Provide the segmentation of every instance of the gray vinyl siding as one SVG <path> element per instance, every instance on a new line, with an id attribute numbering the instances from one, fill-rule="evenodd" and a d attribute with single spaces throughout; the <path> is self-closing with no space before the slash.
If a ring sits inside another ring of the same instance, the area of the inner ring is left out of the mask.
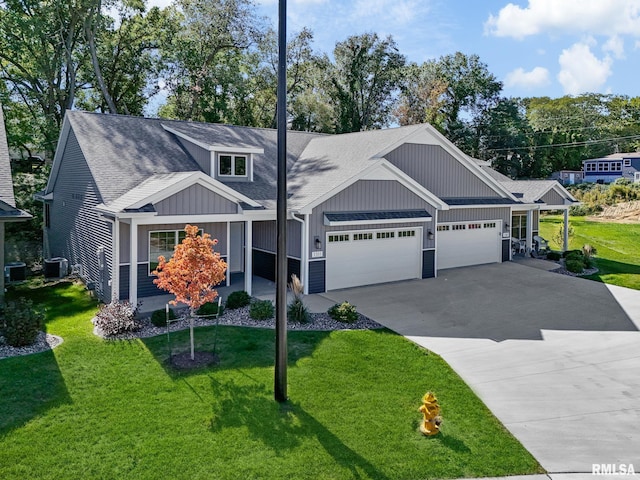
<path id="1" fill-rule="evenodd" d="M 91 174 L 73 131 L 70 130 L 67 142 L 64 146 L 58 173 L 53 190 L 54 197 L 50 207 L 51 226 L 47 230 L 51 257 L 63 257 L 69 259 L 69 265 L 81 264 L 88 281 L 95 282 L 97 296 L 103 300 L 109 301 L 111 294 L 109 284 L 112 274 L 112 259 L 111 224 L 100 219 L 93 207 L 102 202 L 97 186 Z M 104 247 L 105 260 L 104 271 L 99 271 L 97 252 L 99 247 Z"/>
<path id="2" fill-rule="evenodd" d="M 501 197 L 488 184 L 454 158 L 441 147 L 434 145 L 411 144 L 407 143 L 394 150 L 385 156 L 386 159 L 406 173 L 438 197 L 467 197 L 482 198 Z"/>
<path id="3" fill-rule="evenodd" d="M 211 214 L 235 214 L 238 210 L 237 204 L 215 193 L 200 185 L 196 184 L 181 191 L 155 204 L 155 208 L 159 215 L 188 215 Z"/>
<path id="4" fill-rule="evenodd" d="M 445 210 L 438 213 L 438 222 L 443 223 L 469 221 L 494 220 L 502 220 L 504 226 L 504 223 L 511 223 L 511 215 L 510 208 L 506 207 L 507 208 L 470 208 Z"/>
<path id="5" fill-rule="evenodd" d="M 277 233 L 275 221 L 256 221 L 252 223 L 253 235 L 253 248 L 275 253 L 277 248 Z M 294 220 L 287 220 L 287 256 L 297 258 L 301 258 L 301 223 Z"/>
<path id="6" fill-rule="evenodd" d="M 198 164 L 202 170 L 204 172 L 208 175 L 213 177 L 211 170 L 211 152 L 188 141 L 179 137 L 178 140 Z"/>
<path id="7" fill-rule="evenodd" d="M 423 249 L 435 247 L 434 241 L 428 240 L 427 235 L 429 230 L 435 231 L 434 221 L 386 224 L 330 226 L 324 226 L 324 212 L 354 211 L 373 211 L 419 209 L 424 209 L 435 219 L 435 208 L 430 205 L 398 182 L 393 180 L 360 180 L 314 208 L 310 219 L 309 252 L 315 251 L 314 240 L 316 236 L 322 240 L 324 249 L 326 232 L 337 231 L 398 228 L 407 227 L 423 227 Z"/>
<path id="8" fill-rule="evenodd" d="M 557 191 L 553 189 L 542 196 L 541 200 L 548 205 L 564 205 L 564 197 L 557 192 Z"/>
<path id="9" fill-rule="evenodd" d="M 154 231 L 160 231 L 183 230 L 185 225 L 183 224 L 155 224 L 151 225 L 142 225 L 138 226 L 138 263 L 149 262 L 149 232 Z M 227 256 L 227 223 L 204 223 L 197 226 L 213 238 L 219 240 L 214 250 L 223 256 Z M 126 237 L 121 245 L 121 250 L 129 250 L 130 241 L 130 237 Z"/>

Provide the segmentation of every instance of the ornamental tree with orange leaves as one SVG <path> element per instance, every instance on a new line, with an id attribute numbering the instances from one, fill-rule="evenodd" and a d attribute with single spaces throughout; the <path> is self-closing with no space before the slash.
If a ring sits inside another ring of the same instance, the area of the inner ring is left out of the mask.
<path id="1" fill-rule="evenodd" d="M 158 276 L 152 281 L 159 288 L 175 295 L 175 299 L 169 302 L 173 305 L 180 303 L 186 304 L 190 309 L 191 359 L 194 360 L 193 320 L 195 311 L 206 303 L 214 301 L 218 295 L 214 287 L 224 281 L 227 264 L 213 248 L 218 243 L 217 239 L 212 239 L 209 234 L 198 235 L 199 230 L 197 226 L 185 225 L 186 236 L 182 242 L 175 247 L 173 256 L 167 261 L 163 256 L 158 257 L 158 267 L 152 273 Z"/>

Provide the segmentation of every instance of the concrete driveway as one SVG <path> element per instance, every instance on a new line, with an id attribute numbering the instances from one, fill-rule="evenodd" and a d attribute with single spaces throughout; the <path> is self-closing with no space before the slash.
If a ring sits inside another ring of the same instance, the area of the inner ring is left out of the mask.
<path id="1" fill-rule="evenodd" d="M 578 472 L 591 473 L 593 464 L 633 464 L 636 472 L 640 471 L 640 312 L 640 292 L 549 272 L 510 262 L 444 271 L 438 278 L 333 291 L 322 295 L 335 302 L 347 300 L 358 306 L 359 311 L 443 357 L 475 391 L 492 411 L 550 473 Z"/>

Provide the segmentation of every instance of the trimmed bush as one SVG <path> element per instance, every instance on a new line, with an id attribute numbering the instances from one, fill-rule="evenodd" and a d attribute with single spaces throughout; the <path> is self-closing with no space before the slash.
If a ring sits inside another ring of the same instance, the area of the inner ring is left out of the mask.
<path id="1" fill-rule="evenodd" d="M 358 315 L 356 306 L 352 305 L 346 301 L 341 304 L 336 304 L 329 308 L 327 312 L 331 318 L 337 321 L 348 323 L 352 323 L 358 320 Z"/>
<path id="2" fill-rule="evenodd" d="M 4 320 L 2 326 L 2 333 L 7 344 L 14 347 L 21 347 L 30 345 L 34 343 L 44 323 L 44 314 L 41 310 L 33 308 L 32 301 L 20 297 L 18 300 L 8 303 L 5 308 L 4 313 Z"/>
<path id="3" fill-rule="evenodd" d="M 224 306 L 228 309 L 236 309 L 241 308 L 250 304 L 251 302 L 251 297 L 245 290 L 233 292 L 227 297 L 227 299 Z"/>
<path id="4" fill-rule="evenodd" d="M 287 315 L 288 319 L 294 322 L 303 323 L 308 323 L 310 320 L 310 314 L 307 307 L 304 304 L 301 298 L 296 298 L 287 306 Z"/>
<path id="5" fill-rule="evenodd" d="M 218 304 L 217 300 L 214 302 L 209 302 L 203 305 L 197 310 L 196 315 L 205 317 L 208 316 L 213 316 L 217 314 L 222 315 L 224 308 L 221 304 L 220 308 L 220 312 L 218 312 Z"/>
<path id="6" fill-rule="evenodd" d="M 93 321 L 94 325 L 100 329 L 106 336 L 111 336 L 119 334 L 138 330 L 140 327 L 134 318 L 138 307 L 134 307 L 129 301 L 114 301 L 103 306 L 99 311 Z"/>
<path id="7" fill-rule="evenodd" d="M 561 253 L 559 252 L 553 251 L 549 251 L 548 253 L 547 251 L 546 257 L 548 260 L 557 261 L 561 259 L 562 257 Z"/>
<path id="8" fill-rule="evenodd" d="M 151 322 L 154 326 L 159 327 L 163 327 L 167 325 L 166 318 L 166 313 L 165 309 L 160 309 L 153 312 L 151 316 Z M 173 309 L 170 308 L 168 312 L 169 320 L 176 320 L 177 316 Z"/>
<path id="9" fill-rule="evenodd" d="M 584 270 L 584 264 L 582 260 L 576 259 L 567 259 L 565 262 L 565 266 L 568 271 L 574 273 L 582 273 Z"/>
<path id="10" fill-rule="evenodd" d="M 562 253 L 563 258 L 567 258 L 569 256 L 573 254 L 577 254 L 582 255 L 582 251 L 580 250 L 567 250 Z"/>
<path id="11" fill-rule="evenodd" d="M 269 300 L 253 300 L 250 304 L 250 308 L 249 315 L 252 319 L 259 320 L 266 320 L 274 317 L 274 307 L 273 303 Z"/>
<path id="12" fill-rule="evenodd" d="M 572 251 L 564 258 L 567 260 L 574 260 L 584 262 L 584 257 L 581 252 L 576 251 Z"/>

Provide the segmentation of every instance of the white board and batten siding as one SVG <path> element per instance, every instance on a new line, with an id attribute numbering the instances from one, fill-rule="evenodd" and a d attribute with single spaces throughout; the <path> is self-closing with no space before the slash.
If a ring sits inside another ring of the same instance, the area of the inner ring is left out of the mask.
<path id="1" fill-rule="evenodd" d="M 500 262 L 502 254 L 502 222 L 498 220 L 487 220 L 483 221 L 471 221 L 439 224 L 437 228 L 437 243 L 436 254 L 438 270 L 451 268 Z"/>
<path id="2" fill-rule="evenodd" d="M 357 286 L 419 278 L 421 277 L 422 256 L 422 227 L 406 227 L 385 229 L 327 232 L 326 237 L 326 290 L 333 290 Z"/>

